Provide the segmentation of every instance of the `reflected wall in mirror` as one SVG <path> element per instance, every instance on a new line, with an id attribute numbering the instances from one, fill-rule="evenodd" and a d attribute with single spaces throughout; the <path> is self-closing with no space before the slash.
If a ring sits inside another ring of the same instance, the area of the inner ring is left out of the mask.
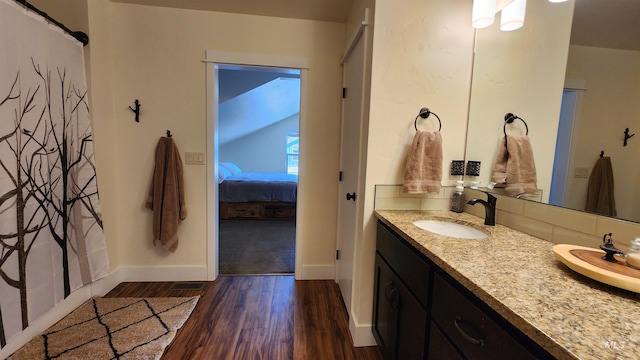
<path id="1" fill-rule="evenodd" d="M 590 173 L 601 152 L 612 159 L 617 218 L 640 222 L 640 192 L 635 185 L 640 185 L 640 168 L 637 163 L 640 152 L 640 138 L 629 139 L 627 146 L 623 146 L 624 130 L 628 127 L 630 133 L 640 132 L 640 58 L 640 30 L 637 20 L 640 16 L 640 0 L 573 0 L 558 4 L 545 1 L 528 1 L 524 28 L 511 32 L 501 32 L 495 25 L 489 28 L 477 30 L 467 139 L 466 160 L 482 161 L 480 177 L 465 177 L 469 181 L 479 181 L 482 188 L 489 184 L 497 147 L 503 133 L 504 115 L 510 111 L 527 121 L 537 172 L 537 184 L 541 194 L 535 200 L 584 211 Z M 524 135 L 524 125 L 517 121 L 507 127 L 507 133 Z"/>

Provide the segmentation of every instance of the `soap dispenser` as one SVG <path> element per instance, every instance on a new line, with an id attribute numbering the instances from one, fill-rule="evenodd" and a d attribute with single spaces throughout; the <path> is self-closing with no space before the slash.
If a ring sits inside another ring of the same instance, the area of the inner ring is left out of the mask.
<path id="1" fill-rule="evenodd" d="M 454 212 L 458 213 L 462 213 L 463 211 L 464 206 L 465 202 L 464 195 L 464 190 L 463 181 L 456 181 L 456 188 L 454 193 L 453 193 L 451 205 L 451 210 Z"/>

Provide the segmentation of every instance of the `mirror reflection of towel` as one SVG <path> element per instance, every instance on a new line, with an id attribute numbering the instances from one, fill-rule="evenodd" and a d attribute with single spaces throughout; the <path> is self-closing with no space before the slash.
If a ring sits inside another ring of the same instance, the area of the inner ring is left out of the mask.
<path id="1" fill-rule="evenodd" d="M 593 168 L 589 178 L 585 211 L 610 216 L 616 216 L 617 213 L 615 205 L 613 172 L 610 157 L 601 157 L 596 163 Z"/>
<path id="2" fill-rule="evenodd" d="M 417 131 L 414 137 L 406 162 L 402 192 L 411 194 L 430 193 L 439 193 L 441 189 L 442 169 L 442 139 L 440 131 Z"/>
<path id="3" fill-rule="evenodd" d="M 524 195 L 530 195 L 534 196 L 538 194 L 536 170 L 532 147 L 528 136 L 516 135 L 507 135 L 502 138 L 498 148 L 492 174 L 492 182 L 505 185 L 505 191 L 509 196 Z"/>

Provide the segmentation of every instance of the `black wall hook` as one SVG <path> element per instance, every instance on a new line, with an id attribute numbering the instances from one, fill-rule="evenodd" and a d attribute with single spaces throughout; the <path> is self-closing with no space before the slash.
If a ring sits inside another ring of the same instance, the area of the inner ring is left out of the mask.
<path id="1" fill-rule="evenodd" d="M 141 108 L 141 106 L 138 99 L 135 99 L 135 100 L 134 104 L 135 108 L 133 108 L 130 106 L 129 105 L 129 109 L 135 113 L 135 121 L 138 122 L 139 122 L 140 106 Z"/>
<path id="2" fill-rule="evenodd" d="M 166 136 L 170 138 L 172 137 L 172 135 L 170 131 L 171 130 L 167 130 L 166 132 Z"/>
<path id="3" fill-rule="evenodd" d="M 624 132 L 625 137 L 624 138 L 624 142 L 623 146 L 627 146 L 628 139 L 629 139 L 635 135 L 635 133 L 630 135 L 629 134 L 629 128 L 626 128 Z"/>

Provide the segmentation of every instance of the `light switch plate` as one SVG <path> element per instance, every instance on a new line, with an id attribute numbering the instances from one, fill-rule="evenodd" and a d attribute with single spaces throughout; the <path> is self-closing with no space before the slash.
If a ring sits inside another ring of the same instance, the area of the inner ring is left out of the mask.
<path id="1" fill-rule="evenodd" d="M 204 165 L 204 153 L 202 152 L 186 152 L 185 155 L 185 163 L 191 165 Z"/>
<path id="2" fill-rule="evenodd" d="M 574 178 L 587 178 L 588 176 L 588 168 L 580 167 L 576 167 L 574 170 Z"/>

